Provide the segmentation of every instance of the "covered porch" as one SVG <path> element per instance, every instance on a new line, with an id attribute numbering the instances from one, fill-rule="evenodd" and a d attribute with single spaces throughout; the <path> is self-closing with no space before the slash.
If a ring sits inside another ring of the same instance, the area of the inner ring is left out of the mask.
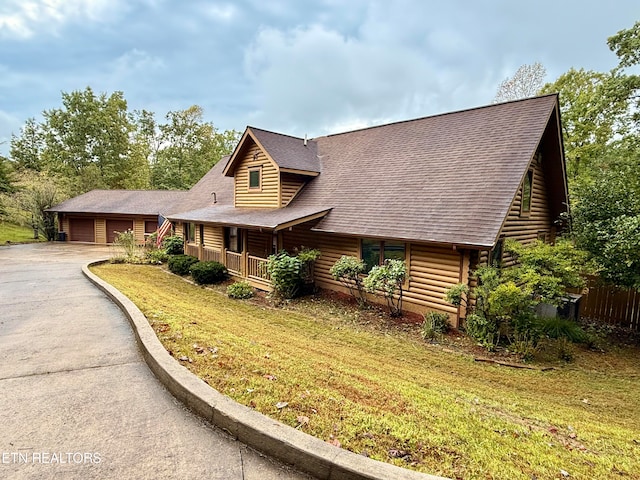
<path id="1" fill-rule="evenodd" d="M 185 213 L 170 219 L 177 222 L 177 233 L 183 235 L 185 254 L 191 255 L 203 261 L 216 261 L 226 266 L 231 275 L 246 280 L 257 289 L 272 291 L 270 279 L 266 269 L 267 258 L 283 249 L 283 241 L 282 232 L 294 226 L 319 219 L 328 213 L 329 209 L 308 208 L 253 209 L 216 206 Z"/>
<path id="2" fill-rule="evenodd" d="M 273 251 L 260 254 L 249 249 L 249 237 L 261 237 L 262 242 L 266 240 L 266 235 L 260 232 L 254 232 L 247 230 L 237 229 L 238 236 L 242 238 L 242 248 L 238 251 L 234 251 L 229 248 L 210 246 L 200 238 L 195 242 L 191 242 L 185 241 L 185 254 L 194 256 L 203 261 L 215 261 L 225 265 L 231 275 L 237 277 L 247 280 L 251 285 L 262 290 L 271 291 L 271 285 L 269 276 L 266 270 L 267 257 L 275 252 Z"/>

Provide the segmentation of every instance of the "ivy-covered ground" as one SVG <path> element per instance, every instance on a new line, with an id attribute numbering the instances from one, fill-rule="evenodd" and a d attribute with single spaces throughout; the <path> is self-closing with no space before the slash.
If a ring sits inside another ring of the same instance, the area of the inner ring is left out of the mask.
<path id="1" fill-rule="evenodd" d="M 378 320 L 378 313 L 364 312 L 340 302 L 309 298 L 274 309 L 263 301 L 229 300 L 220 290 L 200 288 L 166 272 L 162 267 L 107 264 L 94 268 L 94 272 L 122 291 L 140 307 L 170 353 L 210 385 L 239 402 L 301 430 L 352 451 L 411 469 L 457 478 L 472 479 L 627 478 L 640 479 L 640 350 L 637 346 L 609 347 L 605 353 L 576 348 L 573 363 L 554 363 L 552 370 L 512 368 L 474 360 L 461 336 L 449 335 L 447 347 L 422 341 L 416 326 L 393 327 Z"/>

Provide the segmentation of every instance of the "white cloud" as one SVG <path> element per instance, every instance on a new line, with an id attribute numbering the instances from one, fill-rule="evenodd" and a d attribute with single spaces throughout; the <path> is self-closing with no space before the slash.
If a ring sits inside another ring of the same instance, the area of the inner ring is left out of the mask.
<path id="1" fill-rule="evenodd" d="M 113 15 L 119 12 L 124 5 L 123 0 L 4 0 L 0 8 L 0 35 L 14 38 L 27 39 L 41 32 L 56 33 L 59 27 L 72 22 L 102 22 L 111 19 Z"/>
<path id="2" fill-rule="evenodd" d="M 285 32 L 274 29 L 263 29 L 245 52 L 244 64 L 245 72 L 256 92 L 258 109 L 253 113 L 254 121 L 270 122 L 268 127 L 275 127 L 299 134 L 301 129 L 325 133 L 341 126 L 362 126 L 426 115 L 438 109 L 437 103 L 443 92 L 450 92 L 468 80 L 452 71 L 442 74 L 438 64 L 419 46 L 408 44 L 402 46 L 346 36 L 318 25 L 305 28 L 296 28 Z"/>
<path id="3" fill-rule="evenodd" d="M 158 70 L 161 70 L 165 68 L 165 64 L 162 58 L 152 55 L 147 52 L 135 48 L 120 56 L 112 63 L 113 73 L 119 76 L 126 76 L 137 72 L 142 73 Z"/>
<path id="4" fill-rule="evenodd" d="M 232 4 L 215 4 L 211 5 L 206 5 L 205 12 L 207 16 L 214 19 L 214 20 L 228 22 L 232 20 L 236 17 L 237 12 L 237 8 Z"/>

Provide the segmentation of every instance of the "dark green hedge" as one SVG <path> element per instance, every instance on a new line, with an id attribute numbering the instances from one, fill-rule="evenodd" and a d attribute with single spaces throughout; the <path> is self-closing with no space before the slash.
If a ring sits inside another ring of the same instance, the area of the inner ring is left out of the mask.
<path id="1" fill-rule="evenodd" d="M 195 257 L 187 255 L 174 255 L 169 257 L 168 263 L 168 267 L 171 272 L 183 276 L 189 274 L 191 268 L 194 264 L 198 263 L 198 259 Z"/>
<path id="2" fill-rule="evenodd" d="M 207 261 L 203 262 L 199 262 L 191 266 L 191 273 L 192 277 L 196 283 L 202 285 L 218 283 L 226 279 L 228 275 L 228 272 L 225 266 L 218 262 L 214 261 Z"/>

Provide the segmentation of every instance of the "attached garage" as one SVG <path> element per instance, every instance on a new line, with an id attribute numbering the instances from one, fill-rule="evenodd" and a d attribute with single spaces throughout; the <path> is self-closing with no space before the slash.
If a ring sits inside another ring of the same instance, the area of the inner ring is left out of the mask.
<path id="1" fill-rule="evenodd" d="M 128 230 L 133 230 L 133 219 L 126 220 L 122 219 L 106 219 L 106 235 L 107 243 L 114 243 L 117 233 L 115 232 L 124 232 Z"/>
<path id="2" fill-rule="evenodd" d="M 70 241 L 85 242 L 95 242 L 95 222 L 93 218 L 69 218 L 69 233 Z"/>

